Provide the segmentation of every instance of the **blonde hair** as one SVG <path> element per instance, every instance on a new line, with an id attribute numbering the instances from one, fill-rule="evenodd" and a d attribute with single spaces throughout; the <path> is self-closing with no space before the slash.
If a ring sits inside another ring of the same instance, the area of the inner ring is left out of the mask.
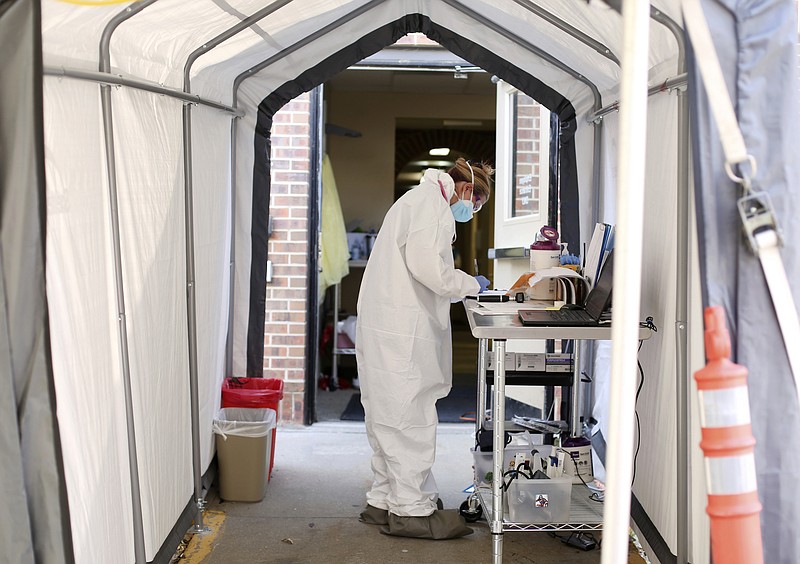
<path id="1" fill-rule="evenodd" d="M 453 178 L 454 182 L 464 181 L 474 184 L 474 194 L 480 197 L 481 200 L 484 204 L 490 198 L 491 192 L 491 176 L 494 172 L 492 166 L 486 163 L 470 163 L 461 157 L 456 160 L 455 166 L 448 170 L 448 174 Z"/>

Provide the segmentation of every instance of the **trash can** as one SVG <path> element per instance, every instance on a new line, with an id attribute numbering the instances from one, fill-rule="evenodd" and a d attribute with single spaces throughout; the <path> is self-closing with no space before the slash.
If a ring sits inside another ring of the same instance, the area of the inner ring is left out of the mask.
<path id="1" fill-rule="evenodd" d="M 247 408 L 265 408 L 274 410 L 277 418 L 278 406 L 284 395 L 284 384 L 283 380 L 272 378 L 241 378 L 231 377 L 224 380 L 222 385 L 221 408 L 232 408 L 236 407 Z M 276 440 L 276 430 L 273 429 L 272 434 L 268 479 L 271 478 L 274 462 L 274 456 Z"/>
<path id="2" fill-rule="evenodd" d="M 215 434 L 220 480 L 220 497 L 225 500 L 255 502 L 263 499 L 268 479 L 267 466 L 271 451 L 272 435 L 276 425 L 276 413 L 273 409 L 259 408 L 222 408 L 213 422 L 213 430 Z"/>

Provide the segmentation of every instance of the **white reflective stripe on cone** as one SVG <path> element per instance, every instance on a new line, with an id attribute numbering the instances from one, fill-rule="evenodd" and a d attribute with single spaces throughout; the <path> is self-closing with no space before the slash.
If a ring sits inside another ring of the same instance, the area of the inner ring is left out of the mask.
<path id="1" fill-rule="evenodd" d="M 700 404 L 701 427 L 708 428 L 730 427 L 751 424 L 748 395 L 748 389 L 744 386 L 711 390 L 699 390 Z"/>
<path id="2" fill-rule="evenodd" d="M 754 457 L 752 453 L 729 457 L 705 457 L 706 469 L 707 489 L 708 495 L 732 495 L 752 492 L 757 490 L 757 486 Z"/>

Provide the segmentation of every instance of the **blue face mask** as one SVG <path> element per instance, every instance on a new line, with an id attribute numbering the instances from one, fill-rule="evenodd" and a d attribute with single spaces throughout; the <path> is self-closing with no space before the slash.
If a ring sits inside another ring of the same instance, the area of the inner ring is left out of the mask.
<path id="1" fill-rule="evenodd" d="M 473 216 L 473 206 L 471 200 L 460 200 L 450 206 L 451 211 L 454 217 L 455 221 L 463 223 L 469 222 Z"/>

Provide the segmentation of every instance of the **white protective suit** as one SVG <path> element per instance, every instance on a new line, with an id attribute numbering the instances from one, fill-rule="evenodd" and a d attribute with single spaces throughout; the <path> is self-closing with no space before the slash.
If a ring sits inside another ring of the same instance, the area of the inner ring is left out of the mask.
<path id="1" fill-rule="evenodd" d="M 405 517 L 427 516 L 433 513 L 438 495 L 431 471 L 435 456 L 437 417 L 435 402 L 448 394 L 452 384 L 452 353 L 450 311 L 451 300 L 477 293 L 481 287 L 473 276 L 454 268 L 452 247 L 456 225 L 448 203 L 454 193 L 454 181 L 448 174 L 428 168 L 419 185 L 402 196 L 388 211 L 376 240 L 363 277 L 358 302 L 356 353 L 367 434 L 374 453 L 372 459 L 374 482 L 366 497 L 369 505 Z"/>

